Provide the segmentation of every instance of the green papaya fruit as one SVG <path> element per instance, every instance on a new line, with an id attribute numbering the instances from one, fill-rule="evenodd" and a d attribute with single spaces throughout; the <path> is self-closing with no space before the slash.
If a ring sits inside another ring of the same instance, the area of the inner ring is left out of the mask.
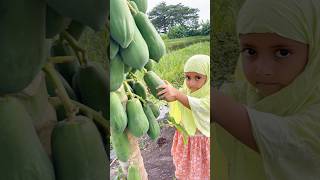
<path id="1" fill-rule="evenodd" d="M 117 133 L 122 133 L 126 127 L 127 125 L 127 115 L 124 109 L 120 99 L 118 95 L 114 92 L 111 92 L 110 95 L 110 113 L 111 111 L 110 118 L 110 125 L 113 130 Z"/>
<path id="2" fill-rule="evenodd" d="M 98 131 L 95 125 L 91 120 L 84 116 L 76 116 L 75 120 L 71 121 L 66 120 L 58 122 L 53 131 L 52 136 L 52 155 L 55 168 L 56 177 L 60 180 L 90 180 L 94 179 L 99 180 L 104 180 L 108 179 L 107 159 L 107 155 L 103 145 L 102 140 Z"/>
<path id="3" fill-rule="evenodd" d="M 157 95 L 158 91 L 157 87 L 161 85 L 165 84 L 163 80 L 154 72 L 152 71 L 148 71 L 148 72 L 144 74 L 144 80 L 147 86 L 150 90 L 153 96 L 159 99 L 159 97 Z"/>
<path id="4" fill-rule="evenodd" d="M 63 16 L 68 17 L 77 21 L 92 28 L 92 29 L 96 31 L 100 30 L 104 27 L 108 17 L 109 11 L 109 1 L 103 0 L 67 0 L 69 1 L 61 0 L 46 0 L 49 6 L 59 13 L 59 14 Z"/>
<path id="5" fill-rule="evenodd" d="M 115 58 L 110 60 L 110 91 L 114 91 L 120 88 L 125 78 L 124 73 L 124 67 L 125 67 L 120 56 L 118 55 L 116 55 Z"/>
<path id="6" fill-rule="evenodd" d="M 148 104 L 151 109 L 153 113 L 156 118 L 160 115 L 159 107 L 155 104 L 150 101 L 148 101 Z"/>
<path id="7" fill-rule="evenodd" d="M 110 39 L 110 59 L 112 59 L 117 55 L 119 50 L 119 46 L 114 40 Z"/>
<path id="8" fill-rule="evenodd" d="M 79 40 L 81 36 L 86 28 L 86 26 L 74 20 L 72 20 L 70 24 L 66 30 L 75 40 Z"/>
<path id="9" fill-rule="evenodd" d="M 55 176 L 53 166 L 38 137 L 34 128 L 32 120 L 25 108 L 19 100 L 12 97 L 7 96 L 3 97 L 0 97 L 0 112 L 1 116 L 0 127 L 0 142 L 1 146 L 0 151 L 0 167 L 1 179 L 8 180 L 55 180 Z"/>
<path id="10" fill-rule="evenodd" d="M 76 101 L 78 101 L 78 99 L 74 91 L 69 84 L 59 72 L 57 72 L 58 76 L 59 77 L 61 82 L 67 93 L 70 98 Z M 57 95 L 55 91 L 55 85 L 52 80 L 47 74 L 46 77 L 46 83 L 48 94 L 53 97 Z"/>
<path id="11" fill-rule="evenodd" d="M 123 162 L 127 162 L 130 154 L 130 143 L 128 139 L 126 131 L 125 131 L 122 133 L 117 133 L 112 130 L 111 129 L 111 134 L 110 138 L 112 146 L 115 152 L 118 159 Z"/>
<path id="12" fill-rule="evenodd" d="M 131 42 L 132 42 L 135 31 L 134 27 L 135 25 L 134 20 L 130 12 L 129 8 L 127 4 L 127 0 L 110 0 L 110 30 L 112 39 L 113 39 L 123 48 L 127 48 Z"/>
<path id="13" fill-rule="evenodd" d="M 166 50 L 165 45 L 160 35 L 155 28 L 149 19 L 147 15 L 141 12 L 138 12 L 138 13 L 134 15 L 134 17 L 136 24 L 148 47 L 149 53 L 149 57 L 157 62 L 159 62 L 161 57 L 166 53 Z"/>
<path id="14" fill-rule="evenodd" d="M 130 44 L 126 49 L 120 49 L 120 54 L 124 63 L 125 64 L 133 68 L 138 69 L 142 69 L 148 61 L 149 60 L 149 56 L 148 47 L 145 41 L 139 31 L 137 27 L 135 26 L 134 36 L 133 40 Z"/>
<path id="15" fill-rule="evenodd" d="M 130 165 L 128 169 L 128 171 L 127 180 L 141 180 L 141 179 L 138 169 L 135 165 Z"/>
<path id="16" fill-rule="evenodd" d="M 131 71 L 132 69 L 130 66 L 126 65 L 124 65 L 124 73 L 127 73 Z"/>
<path id="17" fill-rule="evenodd" d="M 46 38 L 52 38 L 63 31 L 66 27 L 70 24 L 71 20 L 70 18 L 64 17 L 59 14 L 54 10 L 48 6 L 47 5 L 46 16 Z"/>
<path id="18" fill-rule="evenodd" d="M 146 133 L 147 133 L 149 126 L 148 120 L 143 110 L 143 108 L 140 101 L 138 99 L 134 98 L 127 101 L 127 108 L 128 126 L 129 131 L 135 136 L 138 137 L 140 137 Z"/>
<path id="19" fill-rule="evenodd" d="M 148 71 L 152 71 L 154 66 L 155 66 L 156 62 L 152 59 L 149 59 L 148 63 L 143 67 Z"/>
<path id="20" fill-rule="evenodd" d="M 0 64 L 0 94 L 14 93 L 18 92 L 27 87 L 38 73 L 39 73 L 46 61 L 47 55 L 47 48 L 50 42 L 45 40 L 45 28 L 46 6 L 45 1 L 35 0 L 22 1 L 18 0 L 11 0 L 9 1 L 1 1 L 0 36 L 0 55 L 1 59 Z"/>
<path id="21" fill-rule="evenodd" d="M 87 62 L 89 63 L 80 67 L 80 68 L 75 75 L 75 83 L 80 95 L 81 102 L 86 105 L 90 107 L 98 112 L 102 112 L 102 115 L 106 118 L 108 118 L 109 110 L 108 103 L 109 105 L 109 85 L 107 79 L 107 73 L 102 66 L 102 65 L 95 62 Z"/>
<path id="22" fill-rule="evenodd" d="M 148 0 L 132 0 L 134 1 L 141 12 L 146 13 L 148 5 Z"/>
<path id="23" fill-rule="evenodd" d="M 132 87 L 135 94 L 139 95 L 141 98 L 146 99 L 147 97 L 147 91 L 145 87 L 141 82 L 138 81 L 134 83 Z"/>
<path id="24" fill-rule="evenodd" d="M 55 64 L 55 67 L 58 72 L 62 75 L 69 84 L 72 84 L 72 79 L 74 75 L 80 67 L 78 60 L 74 60 L 74 61 L 62 63 L 59 63 Z M 73 51 L 69 45 L 60 41 L 56 41 L 54 45 L 52 46 L 51 51 L 51 56 L 75 56 L 74 52 Z"/>
<path id="25" fill-rule="evenodd" d="M 149 105 L 147 104 L 144 106 L 143 107 L 144 111 L 148 119 L 149 123 L 149 128 L 147 133 L 149 137 L 153 140 L 156 140 L 158 137 L 160 133 L 160 127 L 157 121 L 156 122 L 156 118 L 153 113 Z"/>

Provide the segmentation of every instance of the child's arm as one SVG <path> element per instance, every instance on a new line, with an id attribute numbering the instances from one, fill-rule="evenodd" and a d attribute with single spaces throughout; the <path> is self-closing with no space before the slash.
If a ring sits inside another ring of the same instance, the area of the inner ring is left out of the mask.
<path id="1" fill-rule="evenodd" d="M 163 89 L 156 95 L 160 96 L 160 99 L 163 99 L 169 102 L 175 101 L 176 100 L 178 101 L 186 107 L 190 109 L 189 101 L 186 95 L 181 92 L 177 89 L 175 88 L 166 81 L 165 80 L 166 84 L 159 86 L 158 89 Z"/>
<path id="2" fill-rule="evenodd" d="M 259 152 L 255 139 L 254 139 L 250 121 L 247 110 L 243 105 L 236 102 L 232 99 L 224 95 L 216 90 L 217 89 L 212 88 L 213 92 L 211 97 L 213 101 L 212 109 L 212 113 L 214 121 L 218 123 L 221 126 L 227 131 L 240 141 L 251 148 L 257 152 Z"/>

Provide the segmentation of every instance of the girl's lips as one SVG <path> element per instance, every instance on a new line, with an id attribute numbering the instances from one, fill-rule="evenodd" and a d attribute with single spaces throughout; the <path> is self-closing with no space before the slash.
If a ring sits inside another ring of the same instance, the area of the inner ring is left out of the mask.
<path id="1" fill-rule="evenodd" d="M 277 85 L 280 83 L 270 82 L 256 82 L 257 85 Z"/>

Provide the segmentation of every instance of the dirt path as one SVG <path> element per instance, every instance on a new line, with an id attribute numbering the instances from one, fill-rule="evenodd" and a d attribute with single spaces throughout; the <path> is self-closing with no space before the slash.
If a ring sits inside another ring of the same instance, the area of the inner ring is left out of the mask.
<path id="1" fill-rule="evenodd" d="M 140 148 L 146 170 L 148 174 L 148 180 L 171 180 L 174 178 L 174 174 L 175 168 L 172 161 L 171 150 L 172 141 L 174 134 L 175 129 L 164 124 L 161 129 L 161 134 L 156 143 L 153 141 L 146 135 L 139 139 Z M 110 173 L 112 180 L 116 176 L 119 165 L 116 161 L 110 168 L 111 172 Z"/>

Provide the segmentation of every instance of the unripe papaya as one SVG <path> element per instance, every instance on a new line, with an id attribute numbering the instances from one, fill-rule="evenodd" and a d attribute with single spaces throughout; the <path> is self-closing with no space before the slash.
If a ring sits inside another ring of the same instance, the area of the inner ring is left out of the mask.
<path id="1" fill-rule="evenodd" d="M 158 118 L 158 117 L 160 114 L 159 107 L 155 104 L 150 101 L 147 102 L 153 113 L 156 118 Z"/>
<path id="2" fill-rule="evenodd" d="M 143 106 L 144 111 L 148 119 L 149 123 L 149 128 L 147 133 L 149 137 L 153 140 L 156 140 L 158 137 L 160 133 L 160 127 L 157 121 L 156 122 L 156 118 L 153 113 L 149 105 L 147 104 Z"/>
<path id="3" fill-rule="evenodd" d="M 88 62 L 88 64 L 81 67 L 75 76 L 75 83 L 77 88 L 78 88 L 80 95 L 81 102 L 90 107 L 98 112 L 102 112 L 102 115 L 106 118 L 110 116 L 108 116 L 109 112 L 109 106 L 108 108 L 109 100 L 109 85 L 107 79 L 107 73 L 102 66 L 103 65 L 93 62 Z"/>
<path id="4" fill-rule="evenodd" d="M 71 20 L 70 18 L 64 17 L 59 14 L 54 10 L 48 6 L 47 5 L 46 16 L 46 38 L 52 38 L 63 31 L 66 27 L 70 24 Z"/>
<path id="5" fill-rule="evenodd" d="M 108 171 L 107 166 L 108 161 L 106 152 L 103 145 L 102 140 L 98 131 L 95 125 L 91 120 L 86 117 L 82 116 L 78 116 L 72 121 L 66 121 L 66 120 L 58 122 L 52 133 L 52 152 L 53 160 L 55 167 L 55 171 L 57 179 L 62 180 L 90 180 L 94 179 L 99 180 L 104 180 L 108 179 Z"/>
<path id="6" fill-rule="evenodd" d="M 141 69 L 145 66 L 149 59 L 149 54 L 148 47 L 146 43 L 141 34 L 136 26 L 135 27 L 134 36 L 133 40 L 130 44 L 126 49 L 122 49 L 120 50 L 120 54 L 124 63 L 129 66 L 136 69 Z"/>
<path id="7" fill-rule="evenodd" d="M 148 71 L 152 71 L 154 66 L 155 66 L 156 62 L 152 59 L 149 59 L 148 63 L 143 67 Z"/>
<path id="8" fill-rule="evenodd" d="M 86 26 L 74 20 L 72 20 L 70 24 L 66 30 L 70 35 L 72 35 L 75 40 L 79 40 L 82 34 L 86 28 Z"/>
<path id="9" fill-rule="evenodd" d="M 128 137 L 126 131 L 125 131 L 122 133 L 117 133 L 112 130 L 111 129 L 111 134 L 110 138 L 112 143 L 111 143 L 113 148 L 115 151 L 116 155 L 119 160 L 123 162 L 127 162 L 130 154 L 130 143 L 128 139 Z"/>
<path id="10" fill-rule="evenodd" d="M 132 0 L 134 1 L 141 12 L 146 13 L 148 5 L 148 0 Z"/>
<path id="11" fill-rule="evenodd" d="M 144 76 L 144 80 L 146 84 L 150 90 L 153 96 L 159 99 L 159 97 L 157 95 L 158 91 L 157 87 L 161 85 L 166 84 L 164 82 L 156 73 L 152 71 L 148 71 Z"/>
<path id="12" fill-rule="evenodd" d="M 118 55 L 116 55 L 115 58 L 110 60 L 110 91 L 114 91 L 120 88 L 125 78 L 124 73 L 124 65 L 120 56 Z"/>
<path id="13" fill-rule="evenodd" d="M 138 12 L 138 13 L 134 15 L 134 17 L 136 24 L 144 39 L 147 44 L 149 52 L 149 57 L 157 62 L 159 62 L 161 57 L 166 53 L 166 50 L 165 45 L 161 37 L 149 19 L 147 15 L 141 12 Z"/>
<path id="14" fill-rule="evenodd" d="M 46 0 L 49 6 L 55 10 L 61 15 L 75 20 L 85 25 L 87 25 L 93 29 L 93 30 L 97 31 L 102 29 L 106 22 L 109 11 L 109 1 L 103 0 L 67 0 L 69 1 L 61 0 Z"/>
<path id="15" fill-rule="evenodd" d="M 147 133 L 149 126 L 148 120 L 143 110 L 143 108 L 140 101 L 138 99 L 134 98 L 127 101 L 127 108 L 128 126 L 129 131 L 135 136 L 138 137 L 140 137 L 146 133 Z"/>
<path id="16" fill-rule="evenodd" d="M 110 39 L 110 59 L 112 59 L 117 55 L 119 50 L 119 46 L 114 40 Z"/>
<path id="17" fill-rule="evenodd" d="M 122 133 L 126 127 L 127 125 L 127 115 L 124 109 L 120 99 L 118 95 L 114 92 L 111 92 L 110 95 L 110 125 L 114 132 L 118 133 Z"/>
<path id="18" fill-rule="evenodd" d="M 0 167 L 1 179 L 8 180 L 54 180 L 55 178 L 54 170 L 51 162 L 43 147 L 42 146 L 34 128 L 31 118 L 22 104 L 15 98 L 7 96 L 0 98 L 0 112 L 1 116 L 0 127 L 0 142 L 1 146 L 0 151 Z"/>
<path id="19" fill-rule="evenodd" d="M 127 0 L 110 0 L 110 27 L 111 37 L 123 48 L 127 48 L 133 39 L 133 38 L 135 31 L 134 27 L 135 25 L 134 20 L 130 12 L 129 8 L 127 4 Z"/>
<path id="20" fill-rule="evenodd" d="M 74 75 L 80 67 L 78 60 L 74 60 L 74 61 L 62 63 L 59 63 L 55 64 L 55 66 L 56 70 L 60 73 L 69 84 L 72 84 L 72 79 Z M 51 56 L 75 56 L 73 51 L 69 45 L 60 41 L 56 41 L 54 45 L 52 46 L 51 51 Z"/>
<path id="21" fill-rule="evenodd" d="M 0 94 L 14 93 L 18 92 L 27 87 L 38 73 L 39 73 L 46 61 L 47 55 L 47 43 L 50 43 L 45 40 L 45 28 L 46 6 L 46 1 L 34 0 L 23 1 L 17 0 L 11 0 L 9 1 L 1 1 L 0 36 L 0 58 L 1 56 L 0 65 Z"/>
<path id="22" fill-rule="evenodd" d="M 139 95 L 141 98 L 146 99 L 147 97 L 147 91 L 145 87 L 141 82 L 138 81 L 134 83 L 132 87 L 135 94 Z"/>

